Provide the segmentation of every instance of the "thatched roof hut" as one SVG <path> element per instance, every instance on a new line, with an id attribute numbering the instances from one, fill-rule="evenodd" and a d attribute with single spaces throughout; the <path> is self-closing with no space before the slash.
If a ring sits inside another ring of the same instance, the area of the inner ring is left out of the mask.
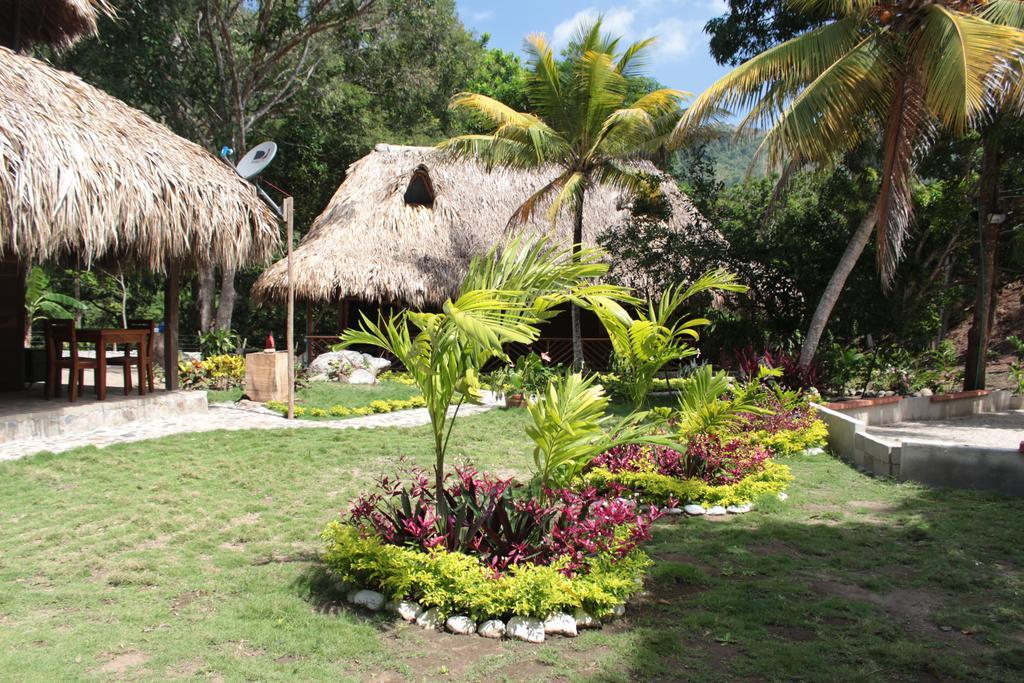
<path id="1" fill-rule="evenodd" d="M 21 47 L 36 43 L 43 43 L 58 49 L 67 48 L 80 38 L 97 34 L 97 15 L 113 16 L 114 12 L 107 0 L 0 0 L 0 26 L 10 33 L 11 44 Z"/>
<path id="2" fill-rule="evenodd" d="M 401 302 L 413 306 L 437 305 L 454 292 L 471 259 L 508 237 L 507 222 L 522 202 L 556 175 L 552 168 L 527 171 L 496 168 L 490 172 L 475 160 L 455 160 L 432 148 L 380 144 L 368 155 L 353 164 L 325 211 L 317 218 L 293 255 L 296 298 L 327 303 L 347 297 L 375 303 Z M 583 242 L 593 244 L 600 232 L 626 219 L 630 207 L 617 190 L 598 187 L 586 195 Z M 672 205 L 671 226 L 680 231 L 712 229 L 673 181 L 664 177 L 660 186 Z M 256 299 L 283 299 L 286 292 L 286 265 L 282 260 L 263 273 L 253 288 Z M 534 233 L 549 233 L 563 244 L 569 242 L 571 217 L 563 214 L 554 228 L 543 211 L 523 230 Z M 645 164 L 652 174 L 658 173 L 653 165 Z"/>
<path id="3" fill-rule="evenodd" d="M 25 262 L 75 255 L 84 265 L 105 257 L 126 258 L 158 270 L 170 259 L 210 262 L 229 265 L 269 261 L 278 240 L 277 220 L 257 196 L 253 187 L 203 148 L 172 133 L 168 128 L 71 74 L 55 69 L 43 62 L 0 47 L 0 256 L 13 255 Z"/>

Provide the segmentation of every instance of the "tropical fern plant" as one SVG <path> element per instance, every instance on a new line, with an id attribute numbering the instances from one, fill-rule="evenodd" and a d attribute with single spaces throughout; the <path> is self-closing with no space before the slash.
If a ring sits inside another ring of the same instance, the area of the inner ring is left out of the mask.
<path id="1" fill-rule="evenodd" d="M 615 446 L 638 443 L 654 444 L 680 449 L 678 442 L 658 434 L 647 413 L 635 412 L 621 421 L 615 421 L 607 412 L 609 400 L 602 386 L 596 382 L 597 376 L 584 377 L 576 372 L 551 379 L 545 392 L 527 407 L 533 423 L 525 429 L 535 445 L 533 456 L 535 472 L 544 497 L 551 489 L 566 486 L 579 477 L 592 459 Z"/>
<path id="2" fill-rule="evenodd" d="M 51 290 L 51 281 L 45 270 L 37 266 L 29 271 L 26 277 L 25 308 L 25 329 L 24 344 L 26 348 L 31 345 L 31 332 L 33 324 L 48 319 L 69 319 L 75 317 L 75 313 L 87 310 L 87 304 L 72 297 Z"/>
<path id="3" fill-rule="evenodd" d="M 601 34 L 601 19 L 581 25 L 567 50 L 564 64 L 556 61 L 553 49 L 542 34 L 528 37 L 525 49 L 529 57 L 529 72 L 526 87 L 531 113 L 519 112 L 485 95 L 461 92 L 452 99 L 451 108 L 475 113 L 495 127 L 491 134 L 458 136 L 440 145 L 458 156 L 478 157 L 490 166 L 518 168 L 555 167 L 551 180 L 526 200 L 509 220 L 511 228 L 526 223 L 544 205 L 552 222 L 564 210 L 574 211 L 572 242 L 575 253 L 581 249 L 586 192 L 596 185 L 608 185 L 634 193 L 649 186 L 650 178 L 627 162 L 639 155 L 650 154 L 664 146 L 678 117 L 682 90 L 658 89 L 629 102 L 629 80 L 639 75 L 644 64 L 644 56 L 653 38 L 622 46 L 621 39 Z M 583 359 L 578 306 L 572 307 L 573 365 L 578 372 L 582 367 Z"/>
<path id="4" fill-rule="evenodd" d="M 882 151 L 880 182 L 875 204 L 856 229 L 815 310 L 801 353 L 800 364 L 809 366 L 841 290 L 874 231 L 883 283 L 891 283 L 913 215 L 911 190 L 915 160 L 939 128 L 961 135 L 991 113 L 997 95 L 995 87 L 1016 64 L 1017 56 L 1024 48 L 1024 33 L 1011 26 L 996 24 L 986 18 L 986 3 L 963 0 L 894 3 L 881 0 L 790 0 L 790 8 L 826 22 L 821 26 L 759 54 L 720 79 L 694 101 L 676 128 L 677 137 L 724 109 L 747 111 L 738 132 L 768 127 L 760 150 L 774 163 L 833 165 L 861 143 L 881 139 Z"/>
<path id="5" fill-rule="evenodd" d="M 710 323 L 706 318 L 685 319 L 679 316 L 679 310 L 693 297 L 704 292 L 745 292 L 748 288 L 738 282 L 735 275 L 724 270 L 708 271 L 687 287 L 681 284 L 666 289 L 656 304 L 649 299 L 646 313 L 642 312 L 633 320 L 625 320 L 609 315 L 600 316 L 612 344 L 614 361 L 634 408 L 639 410 L 645 402 L 658 373 L 667 363 L 696 355 L 697 349 L 690 343 L 699 340 L 698 328 Z"/>
<path id="6" fill-rule="evenodd" d="M 715 372 L 709 364 L 698 367 L 692 375 L 684 380 L 678 391 L 678 405 L 674 417 L 679 431 L 686 436 L 727 430 L 742 421 L 744 414 L 767 414 L 771 412 L 761 406 L 760 401 L 764 394 L 763 382 L 766 378 L 781 376 L 781 371 L 761 366 L 756 378 L 746 383 L 734 383 L 725 371 Z"/>
<path id="7" fill-rule="evenodd" d="M 539 325 L 557 314 L 556 307 L 568 302 L 603 311 L 605 315 L 628 316 L 619 302 L 635 302 L 622 287 L 592 282 L 608 270 L 598 250 L 585 250 L 576 254 L 551 246 L 546 239 L 529 242 L 515 240 L 505 249 L 496 248 L 485 256 L 473 259 L 456 297 L 445 302 L 439 314 L 406 310 L 374 322 L 364 314 L 359 328 L 345 330 L 339 349 L 359 344 L 374 346 L 392 353 L 410 374 L 425 399 L 433 433 L 435 460 L 435 492 L 439 515 L 445 515 L 444 468 L 446 450 L 461 404 L 480 400 L 479 379 L 482 366 L 493 357 L 507 358 L 503 348 L 508 343 L 531 344 L 539 337 Z"/>

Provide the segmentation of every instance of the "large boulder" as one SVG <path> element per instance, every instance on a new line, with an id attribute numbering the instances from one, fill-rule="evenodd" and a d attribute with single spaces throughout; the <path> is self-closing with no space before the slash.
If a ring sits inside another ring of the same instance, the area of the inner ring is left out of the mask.
<path id="1" fill-rule="evenodd" d="M 308 368 L 309 377 L 310 381 L 320 381 L 337 380 L 343 382 L 350 382 L 352 377 L 356 377 L 358 381 L 352 383 L 373 383 L 377 375 L 391 366 L 391 362 L 385 359 L 351 350 L 327 352 L 316 357 L 310 364 Z M 367 382 L 367 374 L 372 380 Z"/>

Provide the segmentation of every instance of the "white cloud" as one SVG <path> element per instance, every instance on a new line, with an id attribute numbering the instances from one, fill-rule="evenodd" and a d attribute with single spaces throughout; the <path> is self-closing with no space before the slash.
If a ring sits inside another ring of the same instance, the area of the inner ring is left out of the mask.
<path id="1" fill-rule="evenodd" d="M 635 0 L 630 6 L 621 5 L 602 10 L 592 6 L 582 9 L 555 27 L 551 36 L 551 43 L 556 50 L 565 47 L 573 36 L 580 24 L 593 21 L 603 15 L 603 30 L 614 35 L 621 36 L 627 43 L 643 38 L 654 36 L 658 39 L 650 53 L 652 61 L 660 63 L 678 61 L 691 55 L 696 47 L 703 47 L 704 40 L 701 35 L 706 18 L 716 11 L 710 8 L 710 4 L 724 4 L 724 0 L 684 0 L 671 3 L 675 5 L 689 6 L 690 11 L 669 13 L 666 17 L 664 4 L 648 0 Z M 688 18 L 682 18 L 677 14 L 683 14 Z M 694 6 L 699 6 L 703 11 L 697 10 Z"/>
<path id="2" fill-rule="evenodd" d="M 557 48 L 565 47 L 581 24 L 592 22 L 603 15 L 602 29 L 606 32 L 628 38 L 634 33 L 633 28 L 635 14 L 631 9 L 623 7 L 615 7 L 603 12 L 592 6 L 579 11 L 572 17 L 558 24 L 553 31 L 551 39 L 552 45 Z"/>
<path id="3" fill-rule="evenodd" d="M 494 10 L 483 10 L 479 11 L 475 11 L 470 14 L 470 19 L 474 22 L 485 22 L 490 20 L 494 18 L 495 14 Z"/>

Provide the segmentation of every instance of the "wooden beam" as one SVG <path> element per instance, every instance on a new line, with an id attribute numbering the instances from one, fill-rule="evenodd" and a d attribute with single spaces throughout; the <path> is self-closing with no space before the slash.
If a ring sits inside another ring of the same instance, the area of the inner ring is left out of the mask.
<path id="1" fill-rule="evenodd" d="M 307 300 L 306 303 L 306 353 L 305 351 L 307 365 L 313 361 L 312 348 L 309 340 L 313 333 L 313 310 L 311 300 Z"/>
<path id="2" fill-rule="evenodd" d="M 178 366 L 179 347 L 178 343 L 179 321 L 179 305 L 180 265 L 172 259 L 168 261 L 164 297 L 164 354 L 165 388 L 169 390 L 177 390 L 179 385 Z"/>
<path id="3" fill-rule="evenodd" d="M 287 307 L 286 340 L 287 344 L 288 392 L 287 419 L 294 419 L 295 381 L 294 352 L 295 348 L 294 335 L 294 314 L 295 304 L 293 270 L 293 225 L 294 221 L 293 196 L 284 198 L 283 211 L 285 215 L 287 248 Z"/>

